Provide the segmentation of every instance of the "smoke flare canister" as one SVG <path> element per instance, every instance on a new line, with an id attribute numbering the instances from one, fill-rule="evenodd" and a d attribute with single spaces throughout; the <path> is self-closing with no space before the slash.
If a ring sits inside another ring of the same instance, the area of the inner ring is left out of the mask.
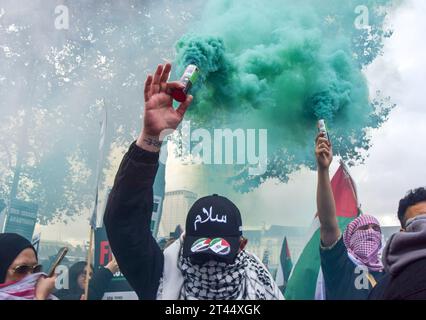
<path id="1" fill-rule="evenodd" d="M 328 141 L 330 142 L 329 136 L 328 132 L 326 128 L 325 121 L 322 119 L 321 118 L 318 122 L 318 130 L 320 133 L 324 133 L 325 136 Z"/>
<path id="2" fill-rule="evenodd" d="M 184 89 L 177 89 L 173 90 L 172 95 L 172 96 L 175 100 L 179 102 L 183 102 L 186 100 L 188 92 L 192 87 L 196 81 L 199 75 L 199 70 L 197 66 L 192 64 L 189 64 L 186 68 L 180 80 L 180 82 L 184 85 Z"/>

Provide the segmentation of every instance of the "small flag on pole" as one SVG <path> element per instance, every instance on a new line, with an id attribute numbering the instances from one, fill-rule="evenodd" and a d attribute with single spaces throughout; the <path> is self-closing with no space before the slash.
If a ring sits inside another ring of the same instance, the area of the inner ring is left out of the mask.
<path id="1" fill-rule="evenodd" d="M 39 234 L 34 235 L 32 239 L 32 246 L 35 248 L 36 252 L 39 252 L 39 248 L 41 237 L 41 233 L 37 233 Z"/>
<path id="2" fill-rule="evenodd" d="M 270 255 L 269 250 L 267 248 L 264 250 L 262 262 L 269 271 Z"/>
<path id="3" fill-rule="evenodd" d="M 280 258 L 279 264 L 277 272 L 276 281 L 277 285 L 283 289 L 284 290 L 286 286 L 293 266 L 292 262 L 288 245 L 287 239 L 285 236 L 284 238 L 281 249 Z"/>
<path id="4" fill-rule="evenodd" d="M 105 101 L 103 99 L 103 109 L 104 113 L 102 121 L 100 123 L 100 138 L 98 150 L 98 156 L 96 174 L 96 181 L 95 198 L 93 212 L 90 220 L 90 224 L 92 229 L 96 229 L 97 225 L 97 212 L 98 208 L 99 188 L 100 179 L 102 170 L 101 171 L 104 156 L 105 142 L 106 133 L 107 127 L 107 110 L 105 105 Z"/>

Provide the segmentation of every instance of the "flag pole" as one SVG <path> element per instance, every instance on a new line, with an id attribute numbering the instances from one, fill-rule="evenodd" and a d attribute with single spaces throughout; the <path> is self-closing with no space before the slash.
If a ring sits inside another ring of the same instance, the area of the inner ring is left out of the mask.
<path id="1" fill-rule="evenodd" d="M 352 176 L 349 171 L 349 169 L 345 162 L 344 163 L 343 159 L 340 159 L 340 163 L 343 167 L 344 171 L 346 172 L 349 177 L 355 199 L 356 199 L 358 209 L 361 211 L 361 207 L 358 196 L 358 192 L 357 187 L 354 180 L 353 180 Z"/>
<path id="2" fill-rule="evenodd" d="M 100 124 L 100 138 L 98 150 L 98 158 L 96 172 L 96 182 L 95 201 L 90 223 L 89 246 L 88 251 L 86 269 L 86 278 L 84 294 L 84 299 L 88 300 L 89 279 L 92 259 L 94 231 L 97 225 L 97 213 L 99 190 L 99 185 L 101 173 L 101 169 L 103 158 L 104 149 L 106 132 L 108 116 L 107 115 L 107 111 L 105 103 L 105 99 L 102 99 L 104 115 L 102 122 Z"/>
<path id="3" fill-rule="evenodd" d="M 88 300 L 88 293 L 91 264 L 92 260 L 93 242 L 93 236 L 94 230 L 91 226 L 89 236 L 89 245 L 87 257 L 86 272 L 86 277 L 84 295 L 84 300 Z"/>

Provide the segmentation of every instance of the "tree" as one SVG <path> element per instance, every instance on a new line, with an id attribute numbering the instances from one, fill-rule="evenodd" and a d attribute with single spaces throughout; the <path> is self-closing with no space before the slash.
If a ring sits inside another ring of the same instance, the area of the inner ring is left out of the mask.
<path id="1" fill-rule="evenodd" d="M 105 172 L 117 166 L 117 153 L 122 153 L 136 136 L 141 124 L 140 116 L 143 105 L 142 87 L 147 73 L 163 58 L 173 59 L 173 43 L 186 27 L 186 21 L 192 17 L 184 9 L 186 1 L 131 1 L 124 3 L 110 0 L 100 1 L 77 1 L 67 4 L 70 16 L 68 30 L 59 30 L 54 28 L 56 1 L 34 0 L 17 9 L 16 1 L 6 0 L 1 5 L 5 12 L 0 19 L 0 36 L 3 44 L 0 51 L 0 160 L 0 197 L 9 198 L 15 177 L 19 177 L 16 196 L 21 199 L 34 201 L 39 204 L 40 222 L 44 224 L 56 220 L 65 220 L 89 211 L 94 199 L 95 172 L 99 134 L 99 121 L 102 108 L 106 105 L 111 120 L 107 134 L 108 158 L 104 166 Z"/>

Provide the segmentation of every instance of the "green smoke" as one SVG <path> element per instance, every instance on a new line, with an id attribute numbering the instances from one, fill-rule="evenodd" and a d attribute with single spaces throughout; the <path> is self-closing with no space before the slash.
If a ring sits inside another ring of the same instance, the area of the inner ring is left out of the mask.
<path id="1" fill-rule="evenodd" d="M 316 134 L 316 123 L 318 119 L 325 119 L 329 128 L 335 153 L 347 160 L 362 161 L 370 145 L 367 129 L 380 127 L 392 107 L 373 100 L 370 96 L 362 68 L 372 62 L 381 52 L 383 39 L 391 35 L 383 27 L 386 10 L 392 3 L 388 0 L 367 1 L 363 0 L 293 1 L 289 0 L 249 1 L 209 0 L 199 23 L 193 28 L 196 32 L 184 35 L 176 44 L 178 75 L 190 62 L 200 67 L 201 79 L 193 89 L 195 100 L 189 111 L 189 118 L 199 126 L 210 128 L 264 128 L 268 130 L 268 171 L 262 176 L 248 176 L 244 170 L 233 179 L 242 190 L 252 189 L 268 178 L 276 177 L 285 182 L 289 173 L 303 165 L 314 168 L 313 141 Z M 365 28 L 356 28 L 354 23 L 361 13 L 355 9 L 359 6 L 368 9 L 368 21 L 363 20 Z"/>

